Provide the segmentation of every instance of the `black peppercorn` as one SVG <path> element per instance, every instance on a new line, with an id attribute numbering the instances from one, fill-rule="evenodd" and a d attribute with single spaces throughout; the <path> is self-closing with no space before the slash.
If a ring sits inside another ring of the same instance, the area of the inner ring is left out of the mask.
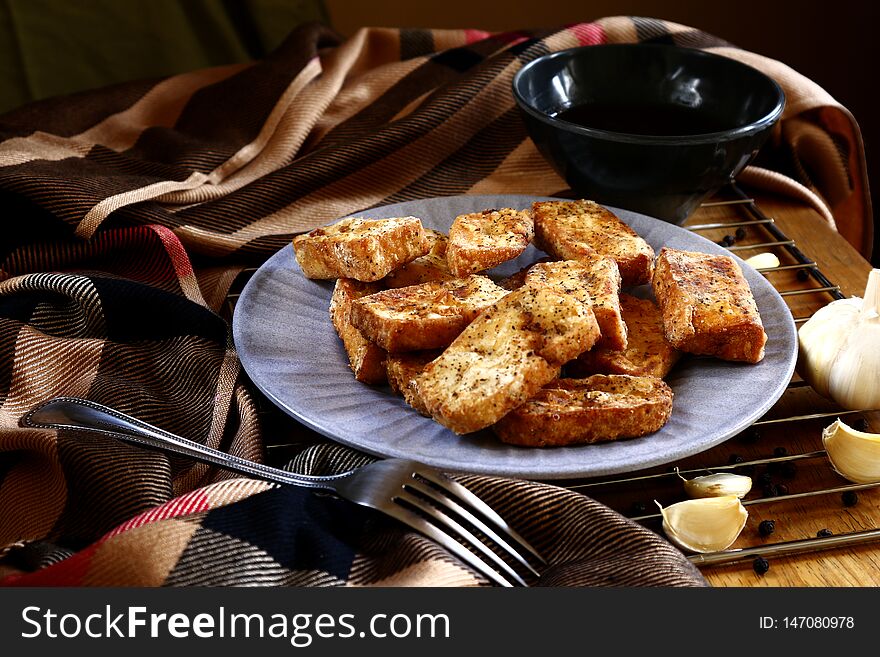
<path id="1" fill-rule="evenodd" d="M 756 428 L 749 428 L 740 434 L 740 438 L 742 442 L 748 444 L 752 444 L 756 442 L 760 439 L 761 435 L 760 430 Z"/>
<path id="2" fill-rule="evenodd" d="M 775 529 L 775 520 L 763 520 L 759 525 L 758 530 L 760 535 L 764 537 L 768 536 L 774 533 Z"/>
<path id="3" fill-rule="evenodd" d="M 635 515 L 642 515 L 646 513 L 647 509 L 646 505 L 642 502 L 635 502 L 632 506 L 632 513 Z"/>
<path id="4" fill-rule="evenodd" d="M 746 235 L 746 231 L 744 227 L 738 227 L 736 231 L 735 232 L 735 237 L 738 239 L 743 239 Z"/>
<path id="5" fill-rule="evenodd" d="M 762 493 L 764 497 L 776 497 L 779 493 L 778 489 L 776 485 L 771 483 L 766 485 L 762 487 Z"/>
<path id="6" fill-rule="evenodd" d="M 759 485 L 763 486 L 768 485 L 772 483 L 772 476 L 770 472 L 765 471 L 758 476 L 757 480 Z"/>
<path id="7" fill-rule="evenodd" d="M 841 495 L 844 506 L 849 507 L 857 505 L 859 501 L 859 497 L 856 491 L 846 491 Z"/>
<path id="8" fill-rule="evenodd" d="M 806 281 L 809 277 L 809 273 L 807 269 L 800 269 L 799 271 L 798 269 L 796 276 L 799 281 Z"/>
<path id="9" fill-rule="evenodd" d="M 786 462 L 782 463 L 779 469 L 782 476 L 788 479 L 793 478 L 796 474 L 797 470 L 797 466 L 792 462 Z"/>
<path id="10" fill-rule="evenodd" d="M 728 463 L 732 465 L 734 464 L 738 464 L 744 462 L 744 458 L 741 455 L 737 454 L 731 454 L 728 459 Z"/>
<path id="11" fill-rule="evenodd" d="M 773 455 L 773 457 L 783 457 L 787 456 L 788 453 L 786 448 L 781 446 L 774 448 Z"/>
<path id="12" fill-rule="evenodd" d="M 780 495 L 787 495 L 789 494 L 789 490 L 787 486 L 787 485 L 781 483 L 776 485 L 777 493 Z"/>
<path id="13" fill-rule="evenodd" d="M 853 422 L 853 428 L 859 431 L 869 431 L 870 427 L 868 421 L 864 417 L 860 417 Z"/>
<path id="14" fill-rule="evenodd" d="M 770 566 L 768 560 L 762 557 L 757 557 L 753 562 L 753 568 L 755 572 L 759 575 L 763 575 L 769 570 Z"/>
<path id="15" fill-rule="evenodd" d="M 816 535 L 818 537 L 828 537 L 833 535 L 833 533 L 830 529 L 824 528 L 820 530 L 819 530 Z"/>

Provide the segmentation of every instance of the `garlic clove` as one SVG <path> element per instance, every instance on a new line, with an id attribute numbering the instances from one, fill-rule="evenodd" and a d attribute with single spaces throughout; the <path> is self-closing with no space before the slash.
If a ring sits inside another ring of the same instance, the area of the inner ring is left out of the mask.
<path id="1" fill-rule="evenodd" d="M 768 252 L 764 252 L 746 259 L 745 262 L 756 269 L 772 269 L 780 266 L 780 260 L 775 254 Z"/>
<path id="2" fill-rule="evenodd" d="M 822 438 L 825 449 L 834 470 L 849 481 L 856 483 L 869 483 L 880 482 L 880 435 L 856 430 L 842 422 L 839 419 L 823 430 Z"/>
<path id="3" fill-rule="evenodd" d="M 720 497 L 732 495 L 742 499 L 752 488 L 752 479 L 747 476 L 730 473 L 718 473 L 698 477 L 688 480 L 684 479 L 684 489 L 689 498 L 697 498 Z"/>
<path id="4" fill-rule="evenodd" d="M 692 499 L 677 503 L 664 508 L 658 502 L 663 520 L 663 530 L 669 540 L 683 550 L 701 553 L 718 551 L 726 549 L 738 538 L 744 527 L 749 514 L 736 495 L 729 496 Z"/>

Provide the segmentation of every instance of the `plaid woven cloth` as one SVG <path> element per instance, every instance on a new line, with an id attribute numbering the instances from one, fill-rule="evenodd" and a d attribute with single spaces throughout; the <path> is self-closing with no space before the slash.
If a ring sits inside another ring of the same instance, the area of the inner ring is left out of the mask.
<path id="1" fill-rule="evenodd" d="M 300 27 L 265 61 L 130 83 L 36 103 L 0 117 L 0 197 L 5 216 L 0 271 L 0 579 L 3 585 L 143 586 L 208 585 L 485 585 L 486 581 L 431 542 L 374 512 L 338 499 L 292 488 L 280 488 L 78 431 L 19 429 L 21 414 L 51 396 L 68 395 L 89 398 L 227 452 L 261 462 L 267 442 L 300 442 L 305 446 L 288 467 L 307 473 L 337 472 L 370 460 L 351 449 L 321 441 L 290 419 L 267 421 L 258 412 L 260 399 L 242 374 L 221 308 L 229 287 L 244 266 L 259 264 L 297 234 L 367 207 L 424 197 L 470 193 L 556 194 L 566 187 L 529 142 L 510 94 L 511 78 L 525 62 L 551 51 L 604 42 L 660 41 L 720 51 L 774 73 L 789 93 L 788 111 L 774 143 L 799 179 L 753 168 L 752 181 L 790 191 L 817 205 L 859 249 L 870 240 L 863 157 L 858 127 L 848 112 L 815 85 L 779 63 L 742 51 L 699 31 L 653 19 L 616 17 L 557 29 L 498 34 L 469 30 L 450 31 L 365 29 L 344 41 L 319 24 Z M 459 478 L 502 512 L 551 562 L 539 583 L 550 585 L 706 586 L 701 574 L 666 541 L 587 497 L 548 484 L 472 475 Z"/>

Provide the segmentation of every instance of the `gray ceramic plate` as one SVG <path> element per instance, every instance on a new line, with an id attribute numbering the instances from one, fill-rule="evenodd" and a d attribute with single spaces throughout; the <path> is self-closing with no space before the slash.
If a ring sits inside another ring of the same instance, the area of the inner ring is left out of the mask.
<path id="1" fill-rule="evenodd" d="M 371 387 L 354 380 L 345 353 L 329 319 L 328 306 L 334 282 L 309 280 L 302 275 L 290 245 L 276 253 L 255 273 L 242 292 L 233 319 L 234 340 L 244 368 L 258 388 L 287 413 L 314 430 L 337 441 L 377 456 L 411 458 L 448 471 L 470 472 L 535 479 L 563 479 L 624 473 L 664 464 L 704 451 L 742 431 L 766 412 L 782 394 L 794 370 L 797 346 L 796 331 L 788 306 L 770 284 L 750 266 L 743 266 L 769 337 L 763 362 L 753 365 L 694 358 L 681 360 L 667 380 L 675 392 L 673 413 L 668 423 L 657 433 L 640 438 L 586 446 L 534 449 L 504 445 L 486 431 L 461 437 L 415 412 L 386 387 Z M 445 197 L 394 204 L 358 214 L 375 218 L 412 215 L 420 217 L 426 226 L 446 231 L 455 215 L 493 207 L 527 208 L 537 197 L 507 195 Z M 625 210 L 614 210 L 657 250 L 662 246 L 713 253 L 728 253 L 725 249 L 680 227 Z M 544 255 L 530 246 L 522 256 L 490 272 L 492 276 L 510 274 Z"/>

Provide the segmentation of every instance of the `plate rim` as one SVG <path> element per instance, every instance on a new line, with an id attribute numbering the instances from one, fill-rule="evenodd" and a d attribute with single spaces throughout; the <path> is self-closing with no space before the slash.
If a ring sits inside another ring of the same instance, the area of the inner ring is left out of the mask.
<path id="1" fill-rule="evenodd" d="M 642 461 L 636 467 L 612 468 L 602 471 L 576 471 L 571 469 L 537 470 L 525 468 L 496 467 L 457 463 L 453 464 L 448 460 L 419 455 L 416 459 L 428 465 L 449 471 L 548 481 L 598 477 L 616 474 L 638 472 L 702 453 L 722 443 L 741 432 L 772 408 L 785 391 L 795 369 L 797 357 L 797 331 L 794 319 L 790 316 L 790 321 L 785 323 L 794 347 L 789 356 L 784 377 L 780 376 L 773 390 L 757 408 L 727 428 L 723 435 L 708 446 L 702 446 L 694 451 L 685 451 L 671 457 L 666 454 Z M 410 454 L 400 453 L 394 449 L 383 451 L 347 439 L 312 416 L 293 408 L 267 385 L 261 373 L 252 371 L 241 348 L 243 330 L 241 315 L 238 311 L 254 292 L 260 275 L 265 275 L 270 263 L 288 256 L 295 261 L 292 244 L 289 242 L 261 264 L 242 289 L 232 317 L 232 338 L 242 367 L 253 384 L 278 408 L 308 428 L 335 442 L 380 458 L 415 458 Z M 478 204 L 480 199 L 554 200 L 567 201 L 573 200 L 564 197 L 523 194 L 464 194 L 429 197 L 374 206 L 344 216 L 362 216 L 405 204 L 455 201 L 464 198 Z M 607 206 L 613 212 L 623 212 L 672 226 L 686 232 L 690 236 L 719 248 L 714 242 L 681 226 L 635 211 Z M 764 279 L 782 307 L 789 308 L 773 285 Z M 748 267 L 760 275 L 735 253 L 726 252 L 742 266 Z M 597 444 L 551 448 L 559 451 L 596 446 Z M 521 448 L 527 450 L 539 448 Z"/>

